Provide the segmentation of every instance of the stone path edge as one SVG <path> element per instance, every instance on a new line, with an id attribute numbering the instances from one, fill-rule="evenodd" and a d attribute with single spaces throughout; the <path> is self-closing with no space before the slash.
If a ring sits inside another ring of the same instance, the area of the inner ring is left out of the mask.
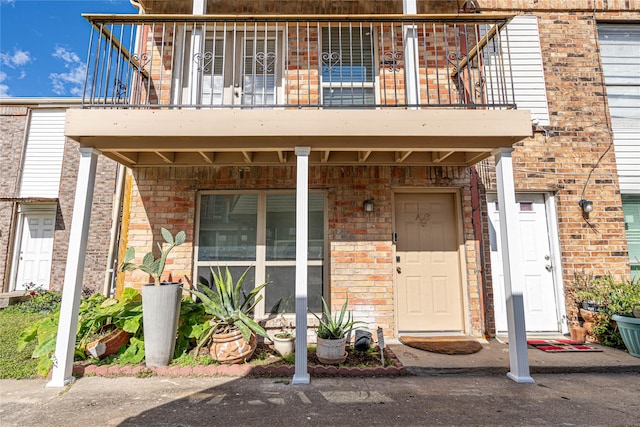
<path id="1" fill-rule="evenodd" d="M 90 376 L 111 377 L 134 376 L 144 377 L 151 376 L 174 377 L 205 376 L 241 377 L 248 376 L 275 377 L 286 377 L 294 375 L 295 367 L 290 365 L 281 365 L 277 366 L 265 365 L 238 364 L 228 365 L 221 364 L 207 365 L 148 367 L 141 365 L 134 366 L 128 365 L 106 365 L 98 366 L 93 364 L 85 365 L 78 361 L 73 368 L 74 377 Z M 386 357 L 393 360 L 393 365 L 364 368 L 327 365 L 309 365 L 308 370 L 309 374 L 315 377 L 337 376 L 342 377 L 366 377 L 399 376 L 407 375 L 407 371 L 391 349 L 385 348 Z"/>

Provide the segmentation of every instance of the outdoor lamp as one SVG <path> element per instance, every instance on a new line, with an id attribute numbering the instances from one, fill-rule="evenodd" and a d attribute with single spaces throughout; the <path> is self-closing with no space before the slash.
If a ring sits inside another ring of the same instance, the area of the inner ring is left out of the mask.
<path id="1" fill-rule="evenodd" d="M 374 203 L 373 199 L 368 199 L 363 202 L 363 208 L 365 212 L 373 212 L 374 210 Z"/>
<path id="2" fill-rule="evenodd" d="M 579 205 L 582 209 L 584 213 L 588 213 L 592 211 L 593 209 L 593 202 L 589 200 L 583 199 L 582 198 L 579 202 Z"/>

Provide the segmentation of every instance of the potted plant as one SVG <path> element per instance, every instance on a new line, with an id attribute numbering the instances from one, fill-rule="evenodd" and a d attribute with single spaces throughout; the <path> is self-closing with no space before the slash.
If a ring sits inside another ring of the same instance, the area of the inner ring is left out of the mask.
<path id="1" fill-rule="evenodd" d="M 258 295 L 268 282 L 256 287 L 245 295 L 242 289 L 242 285 L 249 268 L 242 274 L 235 284 L 228 267 L 223 278 L 219 266 L 217 272 L 211 268 L 213 278 L 212 289 L 200 283 L 188 291 L 200 298 L 206 312 L 212 316 L 195 351 L 196 356 L 203 345 L 210 343 L 209 349 L 212 358 L 222 363 L 232 364 L 244 362 L 252 356 L 257 344 L 256 334 L 268 339 L 269 338 L 263 327 L 251 318 L 255 306 L 262 299 L 262 295 Z"/>
<path id="2" fill-rule="evenodd" d="M 587 322 L 594 322 L 596 314 L 604 309 L 608 302 L 609 293 L 614 283 L 614 281 L 611 276 L 595 277 L 593 275 L 584 273 L 574 273 L 575 283 L 575 289 L 576 301 L 579 305 L 580 316 Z"/>
<path id="3" fill-rule="evenodd" d="M 615 290 L 611 297 L 612 302 L 609 307 L 612 311 L 611 319 L 615 322 L 623 342 L 630 354 L 636 357 L 640 357 L 640 319 L 635 314 L 640 311 L 640 280 L 621 283 Z"/>
<path id="4" fill-rule="evenodd" d="M 295 352 L 295 333 L 293 332 L 291 323 L 287 321 L 284 315 L 284 310 L 280 314 L 279 324 L 280 322 L 280 331 L 274 334 L 272 339 L 274 348 L 280 355 L 284 357 Z"/>
<path id="5" fill-rule="evenodd" d="M 351 312 L 347 313 L 348 297 L 341 309 L 340 313 L 333 316 L 324 298 L 322 298 L 323 312 L 321 317 L 312 312 L 319 322 L 317 330 L 317 347 L 316 354 L 320 362 L 330 364 L 338 364 L 344 362 L 347 356 L 346 347 L 347 336 L 353 330 L 354 326 L 362 322 L 353 320 Z"/>
<path id="6" fill-rule="evenodd" d="M 140 265 L 132 262 L 135 257 L 135 250 L 132 246 L 126 250 L 121 271 L 132 271 L 138 269 L 148 274 L 153 278 L 153 282 L 142 286 L 143 329 L 145 348 L 145 362 L 147 366 L 167 366 L 173 358 L 181 304 L 182 284 L 178 282 L 161 282 L 168 254 L 176 247 L 184 243 L 186 239 L 185 231 L 180 231 L 174 236 L 166 229 L 162 227 L 161 232 L 166 247 L 157 242 L 161 257 L 155 258 L 153 252 L 146 253 Z"/>

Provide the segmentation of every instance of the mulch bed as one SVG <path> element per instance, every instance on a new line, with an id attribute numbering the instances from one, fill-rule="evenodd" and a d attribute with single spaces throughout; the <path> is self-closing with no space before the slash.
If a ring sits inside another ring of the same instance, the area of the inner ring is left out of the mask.
<path id="1" fill-rule="evenodd" d="M 285 362 L 279 357 L 275 356 L 268 347 L 256 350 L 267 352 L 266 356 L 262 355 L 260 360 L 253 359 L 243 364 L 225 365 L 219 364 L 187 366 L 147 367 L 143 364 L 137 365 L 105 365 L 99 366 L 82 362 L 75 362 L 73 370 L 74 376 L 102 376 L 107 377 L 130 376 L 142 377 L 157 376 L 178 377 L 201 376 L 248 376 L 281 377 L 293 376 L 295 371 L 294 365 Z M 384 351 L 385 355 L 386 366 L 382 367 L 379 357 L 379 351 L 375 354 L 357 352 L 350 349 L 345 363 L 338 365 L 326 365 L 319 362 L 314 352 L 308 351 L 308 372 L 313 377 L 327 376 L 357 377 L 399 376 L 406 375 L 405 368 L 389 348 L 385 347 Z"/>

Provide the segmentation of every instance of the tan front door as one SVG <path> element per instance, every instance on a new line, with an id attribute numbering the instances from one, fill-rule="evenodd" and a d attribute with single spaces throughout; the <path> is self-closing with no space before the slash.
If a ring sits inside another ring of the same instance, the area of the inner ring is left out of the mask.
<path id="1" fill-rule="evenodd" d="M 464 328 L 462 309 L 462 296 L 460 274 L 460 240 L 457 224 L 457 211 L 455 207 L 455 193 L 435 193 L 431 194 L 395 194 L 395 220 L 397 236 L 396 255 L 396 280 L 398 303 L 398 329 L 400 333 L 415 332 L 462 332 Z"/>

